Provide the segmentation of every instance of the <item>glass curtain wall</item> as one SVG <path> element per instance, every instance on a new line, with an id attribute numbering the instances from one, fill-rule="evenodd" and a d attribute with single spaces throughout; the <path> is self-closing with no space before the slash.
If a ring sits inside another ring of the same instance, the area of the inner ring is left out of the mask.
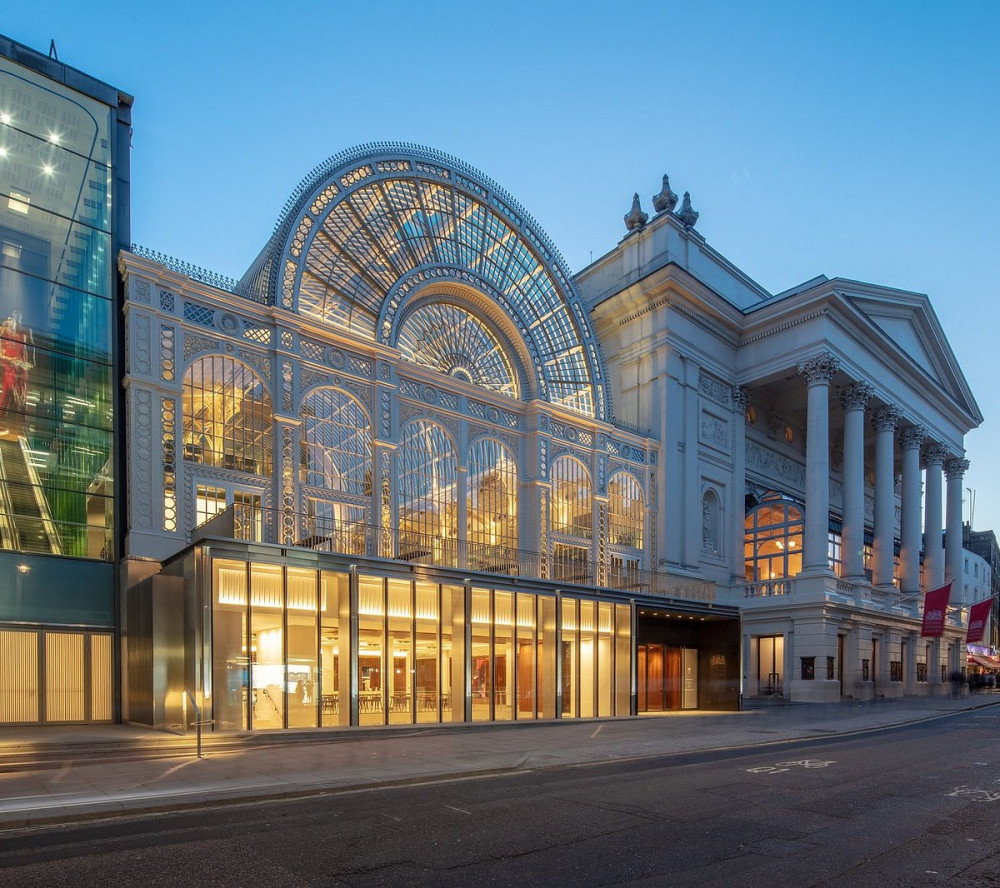
<path id="1" fill-rule="evenodd" d="M 113 120 L 110 108 L 0 57 L 0 551 L 85 558 L 107 563 L 114 561 L 113 525 L 114 463 L 112 428 L 115 388 L 112 363 L 114 323 L 114 257 L 111 150 Z M 47 591 L 36 584 L 59 570 L 79 572 L 73 565 L 34 568 L 38 560 L 19 556 L 17 561 L 0 558 L 0 575 L 25 565 L 22 585 L 27 597 L 17 600 L 12 584 L 0 580 L 0 620 L 71 622 L 59 613 L 59 598 L 51 608 L 41 602 Z M 88 625 L 110 625 L 111 569 L 102 565 L 99 573 L 87 569 L 87 582 L 75 587 L 76 608 Z"/>
<path id="2" fill-rule="evenodd" d="M 357 581 L 357 651 L 351 651 L 350 581 L 347 573 L 214 557 L 212 561 L 212 670 L 208 692 L 218 730 L 301 728 L 320 726 L 372 725 L 557 718 L 557 690 L 561 690 L 562 717 L 601 717 L 630 713 L 631 613 L 629 605 L 510 590 L 462 586 L 360 574 Z"/>

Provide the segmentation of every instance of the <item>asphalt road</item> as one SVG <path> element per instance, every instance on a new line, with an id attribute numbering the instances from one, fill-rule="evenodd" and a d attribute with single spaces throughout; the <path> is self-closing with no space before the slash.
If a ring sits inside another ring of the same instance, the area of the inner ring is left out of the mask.
<path id="1" fill-rule="evenodd" d="M 967 886 L 1000 886 L 1000 714 L 990 709 L 880 732 L 729 751 L 517 773 L 513 775 L 321 795 L 291 802 L 268 802 L 0 833 L 0 886 L 221 885 L 286 886 L 313 885 L 645 885 L 806 886 L 913 886 L 949 883 Z"/>

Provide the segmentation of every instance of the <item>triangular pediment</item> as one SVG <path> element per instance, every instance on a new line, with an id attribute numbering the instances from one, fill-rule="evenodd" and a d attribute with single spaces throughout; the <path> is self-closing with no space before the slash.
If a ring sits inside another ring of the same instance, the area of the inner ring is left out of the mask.
<path id="1" fill-rule="evenodd" d="M 923 294 L 881 288 L 837 280 L 837 290 L 879 330 L 893 343 L 903 360 L 908 360 L 915 364 L 973 416 L 981 416 L 970 389 L 927 296 Z"/>

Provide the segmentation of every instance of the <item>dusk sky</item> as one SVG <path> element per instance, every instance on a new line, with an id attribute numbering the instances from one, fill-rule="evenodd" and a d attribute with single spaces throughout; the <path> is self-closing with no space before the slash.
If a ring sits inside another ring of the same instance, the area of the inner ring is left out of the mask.
<path id="1" fill-rule="evenodd" d="M 756 2 L 660 3 L 383 3 L 359 4 L 18 2 L 5 4 L 0 33 L 45 53 L 54 38 L 60 59 L 133 95 L 132 228 L 134 242 L 220 273 L 238 278 L 266 242 L 289 194 L 314 165 L 346 148 L 373 141 L 405 141 L 433 147 L 463 159 L 497 181 L 537 219 L 575 272 L 612 248 L 626 232 L 622 220 L 637 190 L 647 212 L 665 171 L 675 192 L 689 191 L 707 242 L 773 293 L 823 273 L 927 293 L 987 421 L 966 438 L 976 529 L 1000 528 L 998 331 L 1000 128 L 1000 2 Z"/>

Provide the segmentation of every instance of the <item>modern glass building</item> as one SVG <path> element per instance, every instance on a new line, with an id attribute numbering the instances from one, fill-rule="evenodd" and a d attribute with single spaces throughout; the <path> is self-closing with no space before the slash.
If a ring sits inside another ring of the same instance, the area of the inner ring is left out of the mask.
<path id="1" fill-rule="evenodd" d="M 13 42 L 0 37 L 0 722 L 108 722 L 117 716 L 115 666 L 116 598 L 115 594 L 117 464 L 122 455 L 117 443 L 120 317 L 115 255 L 130 240 L 128 203 L 130 96 Z"/>

